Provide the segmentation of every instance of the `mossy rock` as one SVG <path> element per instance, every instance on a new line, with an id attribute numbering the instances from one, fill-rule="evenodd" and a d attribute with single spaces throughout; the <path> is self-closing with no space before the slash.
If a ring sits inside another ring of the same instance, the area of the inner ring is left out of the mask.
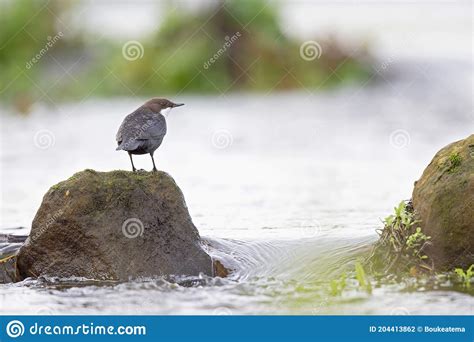
<path id="1" fill-rule="evenodd" d="M 135 173 L 123 171 L 101 172 L 85 170 L 54 186 L 45 194 L 43 201 L 34 219 L 30 236 L 18 252 L 17 263 L 19 274 L 22 278 L 46 275 L 62 277 L 74 276 L 95 279 L 127 280 L 131 277 L 171 275 L 196 275 L 201 274 L 214 275 L 212 259 L 201 246 L 200 236 L 191 219 L 182 193 L 171 176 L 163 172 L 141 172 Z"/>
<path id="2" fill-rule="evenodd" d="M 436 268 L 450 270 L 454 267 L 461 267 L 466 268 L 474 263 L 474 134 L 467 138 L 450 144 L 439 151 L 424 171 L 421 177 L 415 184 L 412 198 L 413 204 L 417 217 L 421 220 L 420 224 L 424 233 L 431 236 L 431 243 L 426 252 L 433 261 Z"/>

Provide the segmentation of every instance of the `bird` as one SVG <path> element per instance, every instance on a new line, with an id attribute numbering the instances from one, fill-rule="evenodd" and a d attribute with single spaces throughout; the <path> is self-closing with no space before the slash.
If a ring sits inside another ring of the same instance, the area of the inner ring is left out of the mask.
<path id="1" fill-rule="evenodd" d="M 150 154 L 153 165 L 153 172 L 157 171 L 153 155 L 156 149 L 160 146 L 167 131 L 166 117 L 173 108 L 183 106 L 185 103 L 174 103 L 166 99 L 160 98 L 152 98 L 146 102 L 132 113 L 127 115 L 121 124 L 116 135 L 117 146 L 116 150 L 123 150 L 128 152 L 132 166 L 132 171 L 136 173 L 136 169 L 134 165 L 132 155 Z"/>

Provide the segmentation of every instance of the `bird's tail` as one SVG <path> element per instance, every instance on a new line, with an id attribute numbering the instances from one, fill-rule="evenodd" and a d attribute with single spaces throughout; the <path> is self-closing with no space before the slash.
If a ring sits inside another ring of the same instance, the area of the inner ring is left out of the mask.
<path id="1" fill-rule="evenodd" d="M 122 150 L 122 148 L 120 144 L 116 149 L 116 151 Z"/>

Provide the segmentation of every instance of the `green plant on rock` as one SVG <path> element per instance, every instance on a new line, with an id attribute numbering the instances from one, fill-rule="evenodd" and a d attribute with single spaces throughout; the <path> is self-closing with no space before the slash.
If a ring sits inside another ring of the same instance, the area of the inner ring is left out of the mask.
<path id="1" fill-rule="evenodd" d="M 418 225 L 420 221 L 416 219 L 414 211 L 411 202 L 402 201 L 398 206 L 394 208 L 394 213 L 383 220 L 384 225 L 383 229 L 378 230 L 380 237 L 374 248 L 373 252 L 368 261 L 376 271 L 381 271 L 386 274 L 392 271 L 402 270 L 409 271 L 414 267 L 431 270 L 432 268 L 427 262 L 428 257 L 424 253 L 425 248 L 430 242 L 430 237 L 424 234 Z"/>
<path id="2" fill-rule="evenodd" d="M 415 232 L 409 236 L 406 242 L 407 248 L 411 251 L 413 256 L 419 258 L 423 260 L 428 258 L 427 256 L 422 253 L 422 248 L 428 240 L 432 239 L 431 238 L 422 232 L 420 227 L 417 227 Z"/>
<path id="3" fill-rule="evenodd" d="M 450 172 L 454 171 L 461 163 L 462 161 L 462 159 L 459 153 L 458 152 L 454 152 L 450 154 L 449 158 L 448 167 L 447 171 Z"/>
<path id="4" fill-rule="evenodd" d="M 461 268 L 456 268 L 454 271 L 458 276 L 461 281 L 466 288 L 470 288 L 471 284 L 471 281 L 474 280 L 474 264 L 473 264 L 465 271 Z"/>

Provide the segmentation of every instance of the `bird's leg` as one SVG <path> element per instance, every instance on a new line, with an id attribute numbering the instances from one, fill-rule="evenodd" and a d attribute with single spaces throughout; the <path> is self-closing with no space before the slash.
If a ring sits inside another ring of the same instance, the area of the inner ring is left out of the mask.
<path id="1" fill-rule="evenodd" d="M 153 170 L 151 171 L 155 172 L 157 171 L 157 170 L 154 159 L 153 154 L 153 152 L 151 153 L 150 154 L 152 160 L 153 166 Z"/>
<path id="2" fill-rule="evenodd" d="M 132 157 L 132 155 L 129 151 L 128 155 L 129 154 L 130 159 L 132 166 L 133 173 L 134 172 L 136 172 L 136 167 L 135 169 Z"/>

